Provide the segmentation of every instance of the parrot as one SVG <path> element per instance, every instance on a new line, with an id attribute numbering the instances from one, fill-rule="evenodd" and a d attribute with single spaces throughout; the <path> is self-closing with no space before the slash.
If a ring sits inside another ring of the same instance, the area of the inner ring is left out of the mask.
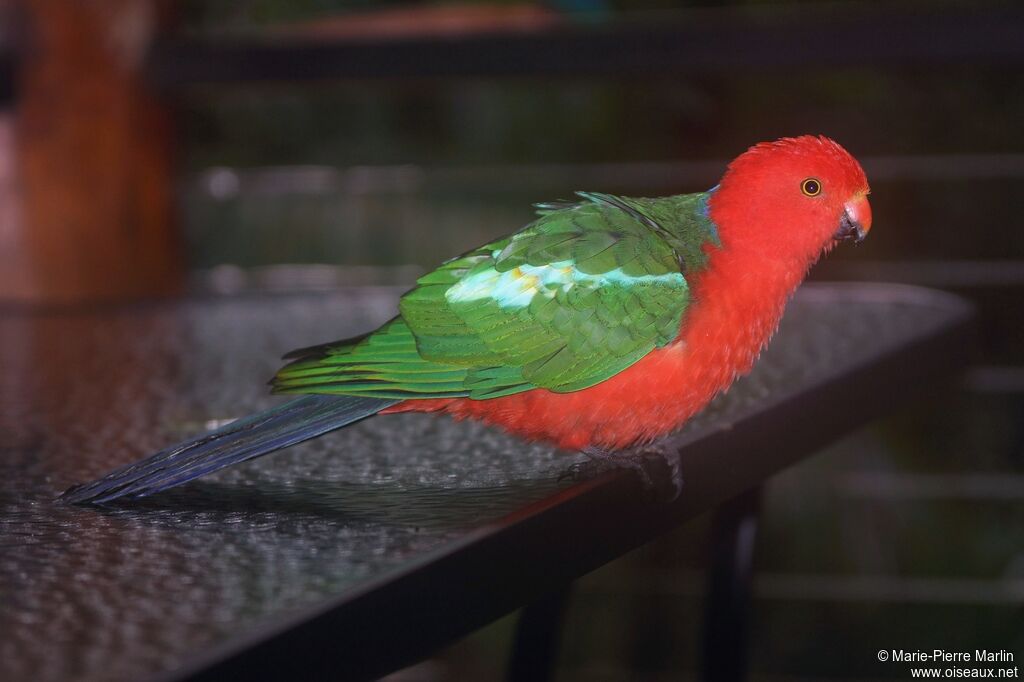
<path id="1" fill-rule="evenodd" d="M 292 351 L 271 383 L 273 392 L 299 397 L 167 448 L 90 483 L 69 488 L 59 499 L 72 504 L 95 504 L 150 495 L 216 471 L 322 435 L 374 415 L 422 411 L 481 421 L 526 439 L 608 460 L 645 448 L 678 428 L 751 368 L 777 328 L 787 302 L 815 262 L 843 240 L 862 241 L 871 228 L 870 190 L 862 167 L 841 145 L 826 136 L 804 135 L 755 144 L 728 164 L 718 184 L 706 191 L 656 198 L 637 198 L 597 192 L 577 192 L 574 200 L 536 204 L 536 219 L 518 231 L 453 258 L 423 276 L 400 298 L 397 315 L 374 331 L 361 336 Z"/>

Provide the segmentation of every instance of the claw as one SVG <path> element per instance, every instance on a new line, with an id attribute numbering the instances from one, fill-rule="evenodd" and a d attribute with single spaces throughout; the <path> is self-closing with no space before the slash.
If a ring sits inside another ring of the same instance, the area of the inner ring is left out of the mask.
<path id="1" fill-rule="evenodd" d="M 584 448 L 582 451 L 596 467 L 599 472 L 614 468 L 624 468 L 632 470 L 638 475 L 645 490 L 669 502 L 675 501 L 681 494 L 684 483 L 678 451 L 662 443 L 656 443 L 636 448 L 617 451 L 610 451 L 595 447 Z M 657 469 L 661 463 L 667 468 L 667 480 L 670 490 L 664 490 L 665 476 L 652 476 L 652 465 Z M 580 462 L 570 468 L 577 476 L 584 468 Z"/>
<path id="2" fill-rule="evenodd" d="M 672 503 L 681 496 L 684 484 L 681 461 L 678 450 L 670 447 L 665 443 L 648 445 L 641 451 L 644 456 L 656 458 L 665 464 L 669 473 L 668 481 L 671 487 L 671 493 L 667 500 Z"/>
<path id="3" fill-rule="evenodd" d="M 560 483 L 566 480 L 579 480 L 584 477 L 584 471 L 585 467 L 583 462 L 574 462 L 558 475 L 557 480 Z"/>

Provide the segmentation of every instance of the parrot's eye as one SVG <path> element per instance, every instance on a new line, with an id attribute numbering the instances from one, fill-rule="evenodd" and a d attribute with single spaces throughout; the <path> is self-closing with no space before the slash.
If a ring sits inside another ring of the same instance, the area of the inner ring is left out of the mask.
<path id="1" fill-rule="evenodd" d="M 801 191 L 805 196 L 812 197 L 819 195 L 821 192 L 821 183 L 815 178 L 807 178 L 801 182 Z"/>

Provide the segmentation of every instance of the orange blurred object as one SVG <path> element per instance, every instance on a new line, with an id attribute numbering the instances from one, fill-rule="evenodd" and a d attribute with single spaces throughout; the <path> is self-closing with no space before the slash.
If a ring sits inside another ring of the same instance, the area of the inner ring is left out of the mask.
<path id="1" fill-rule="evenodd" d="M 171 128 L 168 114 L 142 84 L 142 60 L 161 16 L 161 3 L 136 0 L 104 0 L 100 2 L 68 2 L 64 0 L 27 0 L 24 4 L 27 33 L 18 76 L 19 89 L 14 116 L 7 119 L 8 150 L 5 154 L 9 173 L 0 208 L 0 299 L 39 303 L 69 303 L 166 295 L 178 291 L 182 280 L 182 258 L 172 214 Z"/>

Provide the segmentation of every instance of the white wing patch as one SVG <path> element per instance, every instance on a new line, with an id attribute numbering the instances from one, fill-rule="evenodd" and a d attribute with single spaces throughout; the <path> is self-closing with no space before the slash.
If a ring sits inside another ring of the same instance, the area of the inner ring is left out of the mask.
<path id="1" fill-rule="evenodd" d="M 499 273 L 491 266 L 467 276 L 449 288 L 444 295 L 449 303 L 474 301 L 491 298 L 502 308 L 526 308 L 538 293 L 551 299 L 560 290 L 564 292 L 575 286 L 594 288 L 607 284 L 637 285 L 660 284 L 682 288 L 686 287 L 685 279 L 681 273 L 675 272 L 658 275 L 627 275 L 618 268 L 599 274 L 582 273 L 574 267 L 570 261 L 560 261 L 541 266 L 524 265 Z"/>

